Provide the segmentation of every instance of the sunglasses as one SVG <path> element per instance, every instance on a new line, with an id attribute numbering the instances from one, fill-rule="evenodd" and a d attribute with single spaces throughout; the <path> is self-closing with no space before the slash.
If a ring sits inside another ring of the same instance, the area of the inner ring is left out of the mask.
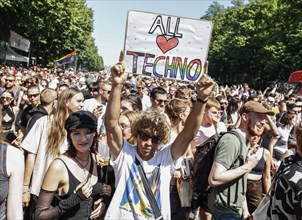
<path id="1" fill-rule="evenodd" d="M 6 79 L 7 82 L 14 82 L 15 80 Z"/>
<path id="2" fill-rule="evenodd" d="M 152 143 L 155 144 L 159 144 L 160 142 L 160 138 L 155 136 L 152 136 L 143 132 L 142 132 L 138 134 L 139 138 L 144 141 L 147 141 L 151 138 Z"/>
<path id="3" fill-rule="evenodd" d="M 228 105 L 228 103 L 226 102 L 221 102 L 220 105 Z"/>
<path id="4" fill-rule="evenodd" d="M 34 97 L 34 98 L 40 95 L 40 93 L 35 93 L 37 94 L 28 94 L 29 99 L 30 97 Z"/>
<path id="5" fill-rule="evenodd" d="M 163 104 L 161 103 L 168 104 L 169 101 L 168 100 L 156 99 L 155 99 L 157 103 L 158 101 L 158 104 Z"/>
<path id="6" fill-rule="evenodd" d="M 14 99 L 11 97 L 1 97 L 1 100 L 5 100 L 10 101 Z"/>

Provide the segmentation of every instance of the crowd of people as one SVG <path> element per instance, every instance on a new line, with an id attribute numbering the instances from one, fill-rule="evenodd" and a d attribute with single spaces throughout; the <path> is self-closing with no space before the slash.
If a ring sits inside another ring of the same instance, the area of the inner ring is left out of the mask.
<path id="1" fill-rule="evenodd" d="M 222 136 L 215 149 L 214 160 L 208 179 L 210 190 L 206 200 L 202 201 L 193 218 L 202 220 L 249 219 L 260 204 L 265 194 L 270 193 L 272 197 L 267 215 L 267 219 L 302 219 L 302 97 L 292 91 L 280 92 L 277 84 L 264 90 L 255 90 L 248 84 L 217 85 L 214 80 L 204 74 L 196 83 L 191 83 L 154 77 L 134 76 L 125 72 L 122 52 L 119 62 L 108 71 L 94 72 L 54 69 L 35 67 L 30 69 L 4 66 L 0 69 L 1 110 L 0 115 L 0 219 L 174 219 L 191 219 L 192 179 L 194 175 L 192 169 L 196 148 L 204 143 L 212 136 L 221 132 L 234 131 L 237 135 L 229 133 Z M 107 148 L 110 153 L 110 162 L 106 161 L 103 148 Z"/>

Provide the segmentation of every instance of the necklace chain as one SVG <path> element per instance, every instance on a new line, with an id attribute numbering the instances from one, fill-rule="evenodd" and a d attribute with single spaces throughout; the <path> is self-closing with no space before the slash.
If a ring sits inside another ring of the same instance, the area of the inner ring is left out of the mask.
<path id="1" fill-rule="evenodd" d="M 87 163 L 83 166 L 76 157 L 75 155 L 74 160 L 83 168 L 85 175 L 86 173 L 86 169 L 85 169 L 87 166 L 89 162 L 90 157 L 88 158 Z"/>

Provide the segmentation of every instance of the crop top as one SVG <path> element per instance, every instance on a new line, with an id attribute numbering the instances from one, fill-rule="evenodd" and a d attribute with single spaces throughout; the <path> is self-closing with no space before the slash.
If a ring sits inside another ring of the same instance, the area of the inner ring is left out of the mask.
<path id="1" fill-rule="evenodd" d="M 263 151 L 262 156 L 257 165 L 253 168 L 251 172 L 250 172 L 251 174 L 262 175 L 265 169 L 265 164 L 266 162 L 264 158 L 264 150 L 266 150 L 262 148 Z"/>

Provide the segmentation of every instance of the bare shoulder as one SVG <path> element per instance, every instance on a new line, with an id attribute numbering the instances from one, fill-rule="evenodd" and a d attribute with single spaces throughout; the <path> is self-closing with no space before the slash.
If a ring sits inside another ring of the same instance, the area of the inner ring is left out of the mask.
<path id="1" fill-rule="evenodd" d="M 53 160 L 50 165 L 49 169 L 50 169 L 57 172 L 64 171 L 66 167 L 64 163 L 66 159 L 66 158 L 65 159 L 63 155 L 62 155 L 58 157 Z"/>

